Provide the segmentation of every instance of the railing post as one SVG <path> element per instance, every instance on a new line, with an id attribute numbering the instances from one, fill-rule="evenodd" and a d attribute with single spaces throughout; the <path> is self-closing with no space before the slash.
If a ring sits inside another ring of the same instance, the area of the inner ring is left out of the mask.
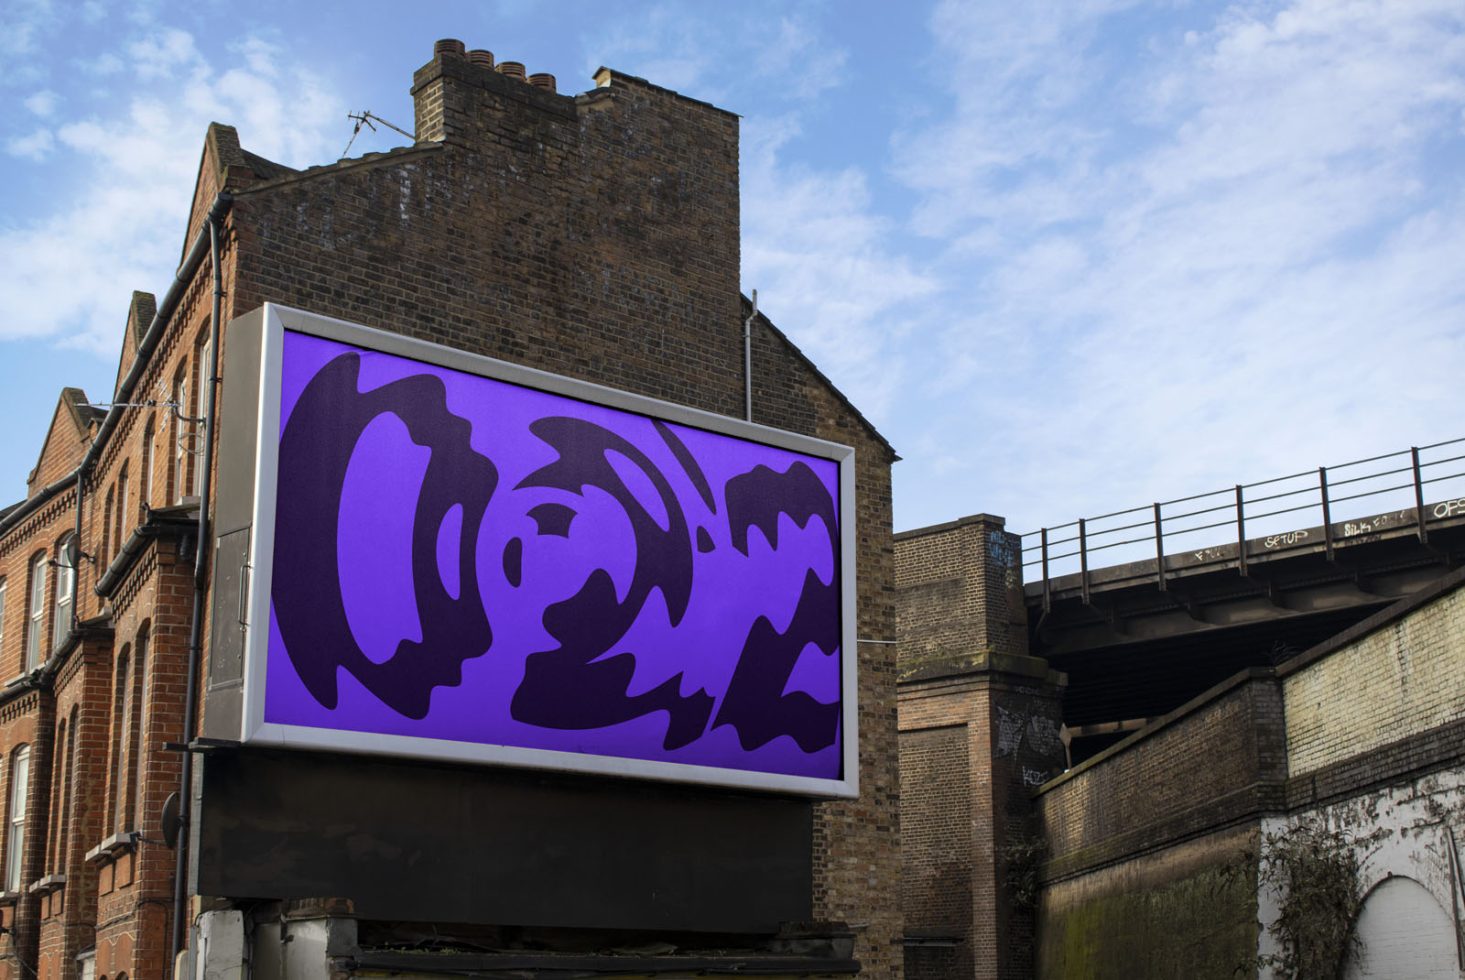
<path id="1" fill-rule="evenodd" d="M 1243 485 L 1235 485 L 1237 535 L 1239 571 L 1242 576 L 1248 575 L 1244 510 Z"/>
<path id="2" fill-rule="evenodd" d="M 1419 451 L 1418 447 L 1411 447 L 1411 452 L 1416 504 L 1416 516 L 1418 540 L 1423 544 L 1428 544 L 1428 535 L 1425 510 Z"/>
<path id="3" fill-rule="evenodd" d="M 1044 526 L 1041 530 L 1041 553 L 1043 584 L 1043 609 L 1046 613 L 1051 611 L 1051 592 L 1049 572 L 1049 552 L 1048 529 Z"/>
<path id="4" fill-rule="evenodd" d="M 1081 570 L 1081 590 L 1082 600 L 1085 605 L 1090 605 L 1090 586 L 1086 544 L 1086 520 L 1081 517 L 1078 521 Z"/>
<path id="5" fill-rule="evenodd" d="M 1159 591 L 1166 591 L 1165 559 L 1163 541 L 1163 529 L 1161 509 L 1161 504 L 1157 502 L 1153 505 L 1153 515 L 1155 533 L 1157 571 L 1157 578 Z"/>
<path id="6" fill-rule="evenodd" d="M 1334 539 L 1331 519 L 1329 494 L 1326 467 L 1319 467 L 1319 480 L 1321 499 L 1326 558 L 1330 561 L 1334 561 Z"/>

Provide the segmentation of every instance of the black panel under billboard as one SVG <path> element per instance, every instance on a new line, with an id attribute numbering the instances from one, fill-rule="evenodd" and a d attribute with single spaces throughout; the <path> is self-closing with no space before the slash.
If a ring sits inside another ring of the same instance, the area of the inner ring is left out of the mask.
<path id="1" fill-rule="evenodd" d="M 746 933 L 773 933 L 781 923 L 812 919 L 812 809 L 805 800 L 700 788 L 310 753 L 223 748 L 208 754 L 202 766 L 194 884 L 198 894 L 236 898 L 349 897 L 362 918 L 580 928 Z"/>

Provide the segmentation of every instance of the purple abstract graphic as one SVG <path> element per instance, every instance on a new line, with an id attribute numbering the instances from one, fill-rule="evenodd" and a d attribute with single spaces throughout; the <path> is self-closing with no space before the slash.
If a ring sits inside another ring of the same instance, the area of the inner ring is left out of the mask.
<path id="1" fill-rule="evenodd" d="M 837 462 L 287 330 L 284 334 L 276 512 L 264 710 L 267 723 L 617 757 L 826 779 L 841 778 L 841 630 Z"/>

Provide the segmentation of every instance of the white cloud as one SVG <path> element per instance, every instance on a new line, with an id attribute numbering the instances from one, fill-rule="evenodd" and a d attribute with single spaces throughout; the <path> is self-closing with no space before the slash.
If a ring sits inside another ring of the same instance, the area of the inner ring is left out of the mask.
<path id="1" fill-rule="evenodd" d="M 56 209 L 34 220 L 0 230 L 0 337 L 48 336 L 113 357 L 132 288 L 155 290 L 168 281 L 183 244 L 178 239 L 208 123 L 215 119 L 235 124 L 246 148 L 297 167 L 332 160 L 346 108 L 317 78 L 274 49 L 246 42 L 240 48 L 242 64 L 214 65 L 201 55 L 189 34 L 168 29 L 128 47 L 137 78 L 112 115 L 57 120 L 53 138 L 34 136 L 36 153 L 70 154 L 69 163 L 82 169 L 73 194 L 58 193 Z M 11 141 L 10 152 L 28 147 Z"/>
<path id="2" fill-rule="evenodd" d="M 899 349 L 900 323 L 911 315 L 904 307 L 933 293 L 937 284 L 884 241 L 890 227 L 872 208 L 866 177 L 856 168 L 830 172 L 788 166 L 780 160 L 780 147 L 797 133 L 797 123 L 789 118 L 766 124 L 749 121 L 742 131 L 743 290 L 759 289 L 761 309 L 791 333 L 808 355 L 859 405 L 875 417 L 885 413 L 905 381 Z"/>
<path id="3" fill-rule="evenodd" d="M 35 47 L 38 37 L 57 19 L 51 0 L 7 0 L 4 29 L 0 31 L 0 53 L 13 56 L 29 53 Z"/>
<path id="4" fill-rule="evenodd" d="M 134 71 L 139 78 L 147 80 L 172 78 L 182 70 L 199 65 L 203 60 L 190 33 L 176 28 L 165 28 L 129 45 L 127 51 Z"/>
<path id="5" fill-rule="evenodd" d="M 1465 366 L 1465 284 L 1457 258 L 1465 252 L 1465 145 L 1457 121 L 1465 100 L 1465 10 L 1456 3 L 1303 2 L 1227 7 L 1207 23 L 1165 24 L 1116 48 L 1115 34 L 1133 26 L 1120 6 L 1060 4 L 1046 15 L 1026 5 L 943 4 L 931 26 L 952 84 L 951 113 L 899 136 L 900 178 L 921 195 L 912 227 L 948 244 L 937 270 L 951 298 L 929 370 L 941 376 L 928 407 L 934 447 L 971 460 L 974 480 L 930 503 L 949 510 L 903 516 L 897 523 L 924 523 L 972 510 L 1005 511 L 1024 527 L 1356 457 L 1459 433 L 1458 414 L 1446 411 Z M 912 457 L 897 478 L 926 480 L 926 463 Z"/>
<path id="6" fill-rule="evenodd" d="M 60 98 L 55 92 L 48 90 L 41 90 L 24 100 L 25 107 L 31 112 L 37 116 L 44 118 L 51 116 L 55 110 Z"/>
<path id="7" fill-rule="evenodd" d="M 758 72 L 767 77 L 787 80 L 794 95 L 801 100 L 813 99 L 823 92 L 840 84 L 848 55 L 845 50 L 827 45 L 809 23 L 787 15 L 779 18 L 777 35 L 771 42 L 760 45 L 756 62 Z"/>
<path id="8" fill-rule="evenodd" d="M 813 20 L 821 8 L 817 4 L 790 13 L 785 5 L 765 3 L 700 8 L 664 3 L 626 11 L 613 30 L 586 42 L 594 63 L 587 66 L 589 72 L 602 65 L 645 77 L 655 83 L 737 111 L 744 110 L 736 93 L 749 84 L 758 86 L 760 100 L 772 98 L 805 103 L 844 81 L 845 49 L 830 45 Z"/>
<path id="9" fill-rule="evenodd" d="M 50 130 L 41 127 L 26 136 L 9 139 L 6 145 L 7 153 L 13 156 L 30 159 L 38 162 L 44 159 L 54 147 L 54 138 Z"/>

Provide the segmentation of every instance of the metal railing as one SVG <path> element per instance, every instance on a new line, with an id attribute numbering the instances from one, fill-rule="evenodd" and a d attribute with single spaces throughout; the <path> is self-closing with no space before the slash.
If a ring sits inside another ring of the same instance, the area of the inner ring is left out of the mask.
<path id="1" fill-rule="evenodd" d="M 1154 559 L 1158 589 L 1167 589 L 1167 555 L 1192 553 L 1196 562 L 1233 560 L 1245 575 L 1250 555 L 1247 542 L 1262 537 L 1267 552 L 1317 544 L 1306 529 L 1321 524 L 1325 554 L 1331 560 L 1339 543 L 1370 533 L 1412 526 L 1420 542 L 1428 544 L 1429 522 L 1465 516 L 1465 445 L 1464 437 L 1410 449 L 1086 518 L 1021 534 L 1026 579 L 1029 567 L 1040 569 L 1045 608 L 1048 608 L 1053 578 L 1078 572 L 1083 600 L 1088 601 L 1095 555 L 1108 567 L 1133 561 Z M 1318 515 L 1313 522 L 1302 517 L 1309 511 Z"/>

